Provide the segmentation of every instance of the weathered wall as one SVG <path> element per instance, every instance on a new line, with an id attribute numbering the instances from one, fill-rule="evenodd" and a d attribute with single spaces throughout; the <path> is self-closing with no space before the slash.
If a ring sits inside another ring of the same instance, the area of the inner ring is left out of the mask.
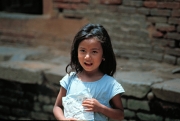
<path id="1" fill-rule="evenodd" d="M 90 22 L 95 23 L 99 23 L 105 26 L 108 30 L 112 38 L 114 49 L 116 50 L 116 54 L 121 57 L 130 58 L 137 58 L 152 59 L 158 61 L 162 61 L 167 62 L 172 64 L 176 64 L 180 65 L 180 17 L 180 0 L 119 0 L 70 0 L 72 1 L 64 0 L 54 0 L 54 9 L 58 9 L 60 14 L 67 17 L 74 18 L 87 18 Z"/>
<path id="2" fill-rule="evenodd" d="M 125 58 L 135 58 L 150 59 L 155 60 L 161 62 L 166 62 L 171 64 L 180 65 L 180 0 L 134 0 L 136 1 L 128 0 L 63 0 L 56 0 L 46 2 L 44 0 L 44 6 L 43 11 L 45 11 L 46 17 L 41 20 L 37 19 L 27 18 L 25 19 L 20 16 L 17 23 L 15 20 L 1 19 L 2 23 L 0 26 L 0 30 L 1 36 L 0 41 L 14 42 L 18 42 L 23 43 L 24 41 L 28 44 L 41 43 L 49 41 L 48 44 L 63 45 L 67 46 L 72 41 L 73 37 L 78 30 L 86 23 L 100 23 L 106 27 L 112 39 L 113 46 L 117 56 Z M 63 24 L 63 28 L 59 27 L 59 23 Z M 64 22 L 62 17 L 68 18 Z M 58 33 L 61 34 L 62 37 L 59 37 Z M 19 38 L 19 39 L 14 40 L 14 37 Z M 71 20 L 75 20 L 77 22 L 72 22 Z M 64 34 L 67 37 L 63 37 Z M 19 21 L 20 17 L 22 19 Z M 13 37 L 13 41 L 11 40 Z M 68 44 L 64 44 L 67 42 Z"/>

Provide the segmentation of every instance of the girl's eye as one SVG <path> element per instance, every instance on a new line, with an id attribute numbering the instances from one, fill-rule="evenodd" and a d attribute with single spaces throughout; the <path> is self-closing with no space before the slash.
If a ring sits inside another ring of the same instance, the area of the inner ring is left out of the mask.
<path id="1" fill-rule="evenodd" d="M 85 52 L 85 50 L 80 50 L 81 52 Z"/>
<path id="2" fill-rule="evenodd" d="M 97 51 L 93 51 L 94 54 L 99 52 L 97 52 Z"/>

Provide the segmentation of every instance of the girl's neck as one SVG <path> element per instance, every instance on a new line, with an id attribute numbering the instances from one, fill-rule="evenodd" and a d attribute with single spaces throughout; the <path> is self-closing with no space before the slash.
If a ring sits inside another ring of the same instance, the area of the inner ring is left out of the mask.
<path id="1" fill-rule="evenodd" d="M 99 71 L 95 72 L 91 72 L 83 71 L 78 74 L 78 78 L 82 81 L 87 82 L 93 82 L 98 80 L 101 79 L 104 74 L 103 73 Z"/>

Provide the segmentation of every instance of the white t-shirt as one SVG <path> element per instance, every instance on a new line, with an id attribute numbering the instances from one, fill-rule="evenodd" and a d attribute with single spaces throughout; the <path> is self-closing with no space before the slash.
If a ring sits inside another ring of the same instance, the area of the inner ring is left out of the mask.
<path id="1" fill-rule="evenodd" d="M 78 79 L 78 78 L 75 72 L 73 72 L 69 74 L 71 75 L 66 74 L 60 81 L 60 85 L 66 89 L 67 91 L 66 95 L 68 96 L 69 95 L 73 94 L 73 95 L 81 93 L 84 90 L 89 90 L 90 93 L 92 97 L 93 98 L 97 99 L 100 103 L 108 107 L 111 107 L 109 103 L 112 98 L 116 95 L 125 92 L 123 88 L 120 83 L 117 82 L 113 77 L 109 76 L 106 74 L 100 79 L 96 81 L 92 82 L 84 82 Z M 96 121 L 96 120 L 100 121 L 104 121 L 108 120 L 108 118 L 102 114 L 98 113 L 94 113 L 94 120 Z"/>

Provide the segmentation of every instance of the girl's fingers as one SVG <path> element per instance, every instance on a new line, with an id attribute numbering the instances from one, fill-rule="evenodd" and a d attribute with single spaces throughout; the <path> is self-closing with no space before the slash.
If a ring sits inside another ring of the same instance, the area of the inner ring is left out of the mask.
<path id="1" fill-rule="evenodd" d="M 93 100 L 87 99 L 88 100 L 84 100 L 82 104 L 82 105 L 87 106 L 92 106 L 93 104 Z"/>
<path id="2" fill-rule="evenodd" d="M 82 102 L 85 104 L 87 103 L 88 104 L 93 104 L 93 100 L 91 99 L 87 99 Z"/>

